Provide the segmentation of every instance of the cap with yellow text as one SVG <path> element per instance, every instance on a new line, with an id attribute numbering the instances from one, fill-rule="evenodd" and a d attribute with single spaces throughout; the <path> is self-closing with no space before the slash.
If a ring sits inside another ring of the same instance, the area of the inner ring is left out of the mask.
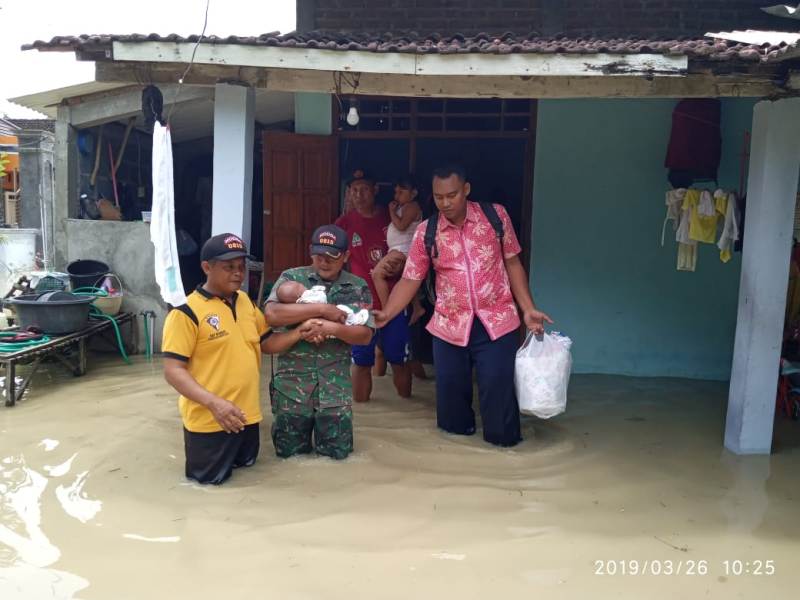
<path id="1" fill-rule="evenodd" d="M 335 225 L 323 225 L 315 230 L 311 239 L 311 255 L 325 255 L 331 258 L 338 259 L 345 253 L 348 247 L 348 237 L 346 231 Z"/>

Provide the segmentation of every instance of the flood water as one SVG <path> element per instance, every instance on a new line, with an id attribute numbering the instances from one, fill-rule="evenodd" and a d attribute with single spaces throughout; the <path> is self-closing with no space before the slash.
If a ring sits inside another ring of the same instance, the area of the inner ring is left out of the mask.
<path id="1" fill-rule="evenodd" d="M 224 487 L 201 487 L 184 480 L 182 434 L 174 394 L 163 381 L 158 363 L 128 365 L 106 358 L 83 377 L 39 374 L 30 393 L 16 408 L 0 408 L 0 600 L 56 599 L 383 598 L 792 598 L 797 596 L 800 522 L 800 447 L 793 445 L 800 423 L 781 424 L 789 441 L 770 457 L 735 457 L 721 449 L 727 386 L 719 383 L 595 376 L 573 376 L 568 412 L 547 422 L 525 417 L 523 444 L 499 451 L 479 439 L 448 436 L 435 429 L 432 382 L 415 382 L 415 397 L 407 402 L 392 396 L 388 377 L 377 381 L 373 403 L 355 407 L 356 452 L 343 463 L 312 456 L 281 461 L 274 456 L 268 434 L 269 415 L 262 427 L 262 455 L 254 467 L 237 471 Z"/>

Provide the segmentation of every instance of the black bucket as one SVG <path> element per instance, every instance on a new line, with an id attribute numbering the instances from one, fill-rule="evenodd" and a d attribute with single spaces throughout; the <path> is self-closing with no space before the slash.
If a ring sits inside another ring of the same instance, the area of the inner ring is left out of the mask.
<path id="1" fill-rule="evenodd" d="M 100 261 L 83 259 L 74 261 L 68 264 L 66 270 L 70 277 L 71 287 L 73 290 L 85 287 L 99 287 L 103 277 L 111 270 L 108 265 Z"/>

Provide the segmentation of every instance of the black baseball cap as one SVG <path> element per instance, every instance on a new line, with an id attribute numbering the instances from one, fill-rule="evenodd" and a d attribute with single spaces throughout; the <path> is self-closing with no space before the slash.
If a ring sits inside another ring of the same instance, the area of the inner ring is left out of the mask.
<path id="1" fill-rule="evenodd" d="M 347 179 L 346 183 L 347 187 L 348 187 L 357 181 L 365 181 L 374 184 L 375 182 L 371 175 L 364 169 L 359 168 L 354 170 L 351 176 Z"/>
<path id="2" fill-rule="evenodd" d="M 254 260 L 253 256 L 249 254 L 245 242 L 237 235 L 230 233 L 224 233 L 211 237 L 203 246 L 201 252 L 201 261 L 220 260 L 228 260 L 243 257 Z"/>
<path id="3" fill-rule="evenodd" d="M 338 226 L 332 225 L 324 225 L 316 229 L 312 235 L 310 251 L 312 255 L 325 255 L 335 259 L 339 259 L 348 248 L 348 234 Z"/>

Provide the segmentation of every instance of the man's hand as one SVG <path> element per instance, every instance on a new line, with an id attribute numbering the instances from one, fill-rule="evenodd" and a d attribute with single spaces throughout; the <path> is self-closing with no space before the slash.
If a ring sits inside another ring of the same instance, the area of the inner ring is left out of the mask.
<path id="1" fill-rule="evenodd" d="M 320 331 L 323 320 L 321 319 L 310 319 L 299 325 L 298 329 L 301 339 L 314 344 L 318 345 L 323 342 L 325 338 Z"/>
<path id="2" fill-rule="evenodd" d="M 240 432 L 245 428 L 246 422 L 246 417 L 242 410 L 233 403 L 222 398 L 216 398 L 208 407 L 215 419 L 227 433 L 236 433 Z"/>
<path id="3" fill-rule="evenodd" d="M 383 310 L 373 310 L 372 313 L 374 318 L 375 326 L 378 328 L 383 328 L 387 324 L 389 320 L 386 314 Z"/>
<path id="4" fill-rule="evenodd" d="M 326 320 L 340 323 L 344 323 L 347 318 L 347 314 L 332 304 L 322 305 L 320 318 Z"/>
<path id="5" fill-rule="evenodd" d="M 338 332 L 341 325 L 340 323 L 324 320 L 320 321 L 318 326 L 317 331 L 324 339 L 337 337 Z"/>
<path id="6" fill-rule="evenodd" d="M 542 335 L 544 332 L 544 323 L 553 324 L 553 322 L 548 315 L 536 309 L 530 309 L 523 312 L 523 319 L 526 326 L 534 335 Z"/>

